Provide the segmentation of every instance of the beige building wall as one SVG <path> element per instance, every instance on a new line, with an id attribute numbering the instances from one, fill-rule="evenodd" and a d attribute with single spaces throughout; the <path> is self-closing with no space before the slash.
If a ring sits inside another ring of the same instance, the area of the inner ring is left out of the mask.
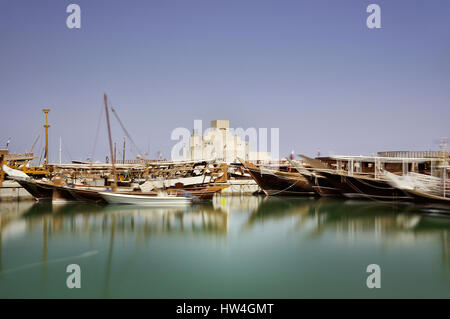
<path id="1" fill-rule="evenodd" d="M 189 158 L 194 161 L 207 160 L 217 160 L 227 162 L 237 162 L 239 158 L 245 160 L 271 160 L 270 153 L 266 152 L 249 152 L 249 141 L 242 140 L 240 136 L 232 134 L 230 130 L 230 124 L 228 120 L 215 120 L 211 122 L 211 126 L 202 137 L 197 131 L 194 131 L 190 138 L 190 151 Z"/>

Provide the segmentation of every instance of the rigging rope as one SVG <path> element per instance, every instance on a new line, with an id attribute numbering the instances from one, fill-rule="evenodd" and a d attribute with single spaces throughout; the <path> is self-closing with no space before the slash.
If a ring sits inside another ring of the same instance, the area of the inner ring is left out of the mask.
<path id="1" fill-rule="evenodd" d="M 120 119 L 115 109 L 111 106 L 111 109 L 113 113 L 118 121 L 121 127 L 126 135 L 132 143 L 135 148 L 139 153 L 139 155 L 141 155 L 143 154 L 140 149 L 139 149 L 134 141 L 131 136 L 126 129 L 124 125 Z"/>
<path id="2" fill-rule="evenodd" d="M 364 181 L 362 177 L 358 177 L 358 181 L 361 183 L 366 185 L 367 186 L 374 188 L 386 190 L 391 190 L 395 188 L 392 187 L 386 187 L 376 186 L 372 184 L 370 184 Z M 377 182 L 377 179 L 372 179 L 376 182 Z M 382 181 L 381 179 L 380 181 Z"/>
<path id="3" fill-rule="evenodd" d="M 102 118 L 104 108 L 101 105 L 100 109 L 100 113 L 97 125 L 96 135 L 95 136 L 93 148 L 91 154 L 91 162 L 93 162 L 98 139 L 99 131 L 103 117 Z"/>
<path id="4" fill-rule="evenodd" d="M 64 148 L 64 151 L 69 158 L 71 162 L 73 160 L 72 156 L 71 156 L 67 146 Z"/>
<path id="5" fill-rule="evenodd" d="M 345 182 L 354 190 L 358 193 L 371 200 L 378 202 L 384 202 L 383 200 L 379 200 L 373 197 L 374 195 L 369 195 L 362 191 L 349 180 L 346 176 L 341 176 L 343 177 Z M 391 196 L 392 200 L 397 199 L 397 196 Z"/>
<path id="6" fill-rule="evenodd" d="M 44 150 L 44 148 L 42 148 L 39 159 L 38 166 L 42 165 L 41 164 L 42 157 Z"/>

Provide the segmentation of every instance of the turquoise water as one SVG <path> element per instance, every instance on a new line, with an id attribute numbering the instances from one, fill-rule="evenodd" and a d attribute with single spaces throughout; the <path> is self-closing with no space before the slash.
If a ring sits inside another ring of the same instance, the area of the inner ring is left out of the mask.
<path id="1" fill-rule="evenodd" d="M 103 206 L 76 204 L 57 205 L 28 202 L 0 203 L 0 298 L 264 298 L 450 298 L 450 217 L 439 215 L 441 211 L 409 205 L 391 205 L 371 202 L 294 198 L 269 198 L 250 196 L 215 198 L 213 202 L 184 209 L 159 209 L 125 206 Z M 381 269 L 381 289 L 369 289 L 366 285 L 368 264 L 378 264 Z M 77 263 L 81 269 L 81 288 L 68 289 L 66 266 Z"/>

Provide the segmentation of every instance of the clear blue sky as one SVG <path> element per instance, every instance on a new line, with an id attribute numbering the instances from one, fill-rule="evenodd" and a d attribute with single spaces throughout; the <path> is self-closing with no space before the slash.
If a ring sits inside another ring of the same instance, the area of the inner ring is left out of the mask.
<path id="1" fill-rule="evenodd" d="M 319 147 L 322 153 L 369 154 L 382 150 L 420 150 L 435 149 L 439 138 L 449 136 L 450 104 L 450 1 L 402 0 L 372 1 L 346 0 L 275 1 L 257 0 L 179 0 L 140 1 L 62 0 L 44 1 L 0 0 L 0 148 L 11 137 L 10 151 L 22 152 L 29 150 L 38 134 L 43 132 L 43 107 L 51 108 L 51 161 L 58 160 L 58 136 L 63 138 L 63 160 L 77 159 L 84 160 L 93 149 L 104 92 L 107 92 L 128 130 L 140 148 L 154 157 L 159 148 L 167 157 L 174 142 L 170 140 L 170 133 L 177 126 L 192 128 L 194 120 L 230 119 L 232 127 L 280 127 L 280 155 L 288 154 L 292 151 L 313 155 Z M 66 27 L 66 6 L 71 3 L 80 4 L 82 11 L 82 29 L 73 31 Z M 371 30 L 366 27 L 366 6 L 374 2 L 381 6 L 382 29 Z M 103 160 L 108 151 L 105 123 L 103 119 L 95 153 L 97 159 Z M 123 135 L 119 125 L 113 124 L 114 140 L 120 143 Z M 34 152 L 39 153 L 43 146 L 40 141 Z"/>

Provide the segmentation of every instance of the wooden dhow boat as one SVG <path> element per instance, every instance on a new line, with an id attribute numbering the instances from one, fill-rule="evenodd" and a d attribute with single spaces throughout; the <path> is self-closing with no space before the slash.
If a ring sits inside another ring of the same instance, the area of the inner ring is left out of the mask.
<path id="1" fill-rule="evenodd" d="M 423 203 L 426 202 L 435 202 L 444 203 L 450 205 L 450 196 L 443 196 L 437 195 L 430 193 L 425 192 L 416 190 L 403 190 L 407 195 L 411 197 L 414 201 Z"/>
<path id="2" fill-rule="evenodd" d="M 261 166 L 257 166 L 253 163 L 242 161 L 242 164 L 267 196 L 315 196 L 315 193 L 311 185 L 303 175 L 297 172 L 286 172 L 274 169 L 266 168 Z"/>
<path id="3" fill-rule="evenodd" d="M 424 174 L 410 173 L 404 176 L 399 176 L 386 171 L 384 172 L 391 186 L 400 190 L 412 198 L 415 202 L 426 203 L 432 202 L 450 204 L 450 184 L 447 179 L 448 175 L 447 171 L 448 167 L 446 166 L 442 171 L 442 178 L 437 177 Z"/>
<path id="4" fill-rule="evenodd" d="M 342 197 L 342 187 L 337 187 L 326 177 L 319 173 L 321 172 L 315 171 L 310 165 L 308 168 L 299 165 L 293 161 L 289 159 L 287 159 L 290 163 L 311 185 L 313 190 L 318 194 L 323 197 Z M 298 155 L 301 157 L 307 162 L 312 162 L 315 167 L 321 167 L 322 169 L 326 169 L 326 166 L 318 160 L 312 159 L 303 155 Z"/>
<path id="5" fill-rule="evenodd" d="M 60 184 L 59 185 L 49 181 L 37 181 L 30 178 L 17 178 L 13 178 L 32 195 L 36 200 L 41 201 L 47 200 L 56 203 L 63 203 L 75 201 L 80 201 L 100 203 L 108 203 L 100 193 L 107 192 L 108 187 L 71 186 Z M 219 193 L 229 185 L 195 185 L 183 187 L 182 185 L 175 185 L 177 186 L 165 189 L 168 195 L 173 196 L 185 196 L 186 194 L 200 200 L 210 200 L 215 194 Z M 147 191 L 135 190 L 130 187 L 117 187 L 116 192 L 120 194 L 140 195 L 151 196 L 156 196 L 160 190 L 156 189 L 151 191 Z"/>
<path id="6" fill-rule="evenodd" d="M 38 201 L 48 201 L 52 200 L 53 194 L 53 189 L 46 183 L 41 181 L 37 181 L 30 178 L 24 179 L 26 178 L 13 178 L 13 180 L 14 180 L 18 183 L 29 193 Z"/>
<path id="7" fill-rule="evenodd" d="M 69 191 L 71 195 L 79 201 L 96 203 L 98 204 L 107 203 L 104 199 L 100 194 L 100 192 L 104 192 L 108 190 L 106 188 L 96 187 L 76 187 L 72 188 L 68 187 L 67 191 Z"/>
<path id="8" fill-rule="evenodd" d="M 214 195 L 219 193 L 229 185 L 195 185 L 197 186 L 174 188 L 169 188 L 164 190 L 169 196 L 183 196 L 187 195 L 199 200 L 207 200 L 212 199 Z M 86 201 L 90 202 L 103 203 L 107 202 L 102 194 L 100 193 L 107 192 L 106 188 L 93 187 L 91 188 L 87 187 L 79 188 L 66 188 L 66 190 L 70 192 L 73 197 L 81 201 Z M 147 192 L 138 190 L 132 190 L 123 188 L 115 191 L 119 194 L 135 195 L 152 196 L 156 196 L 161 190 L 156 190 Z"/>
<path id="9" fill-rule="evenodd" d="M 369 199 L 377 201 L 408 201 L 412 199 L 411 195 L 396 187 L 393 187 L 384 173 L 386 171 L 394 172 L 398 174 L 405 174 L 411 169 L 415 169 L 424 163 L 428 162 L 437 161 L 437 159 L 425 158 L 401 158 L 379 157 L 351 156 L 333 156 L 335 168 L 314 167 L 314 171 L 325 177 L 334 187 L 338 188 L 345 197 L 353 199 Z"/>
<path id="10" fill-rule="evenodd" d="M 228 187 L 228 185 L 195 185 L 195 186 L 176 188 L 166 189 L 166 192 L 170 195 L 182 195 L 187 193 L 195 198 L 199 200 L 208 200 L 212 199 L 215 194 L 219 194 L 224 189 Z"/>
<path id="11" fill-rule="evenodd" d="M 375 178 L 370 176 L 358 175 L 350 175 L 346 172 L 324 171 L 319 172 L 324 176 L 333 184 L 338 188 L 340 188 L 342 194 L 346 197 L 352 199 L 369 199 L 381 201 L 396 201 L 409 200 L 412 198 L 402 191 L 395 188 L 390 185 L 387 180 L 382 179 L 379 177 Z"/>

